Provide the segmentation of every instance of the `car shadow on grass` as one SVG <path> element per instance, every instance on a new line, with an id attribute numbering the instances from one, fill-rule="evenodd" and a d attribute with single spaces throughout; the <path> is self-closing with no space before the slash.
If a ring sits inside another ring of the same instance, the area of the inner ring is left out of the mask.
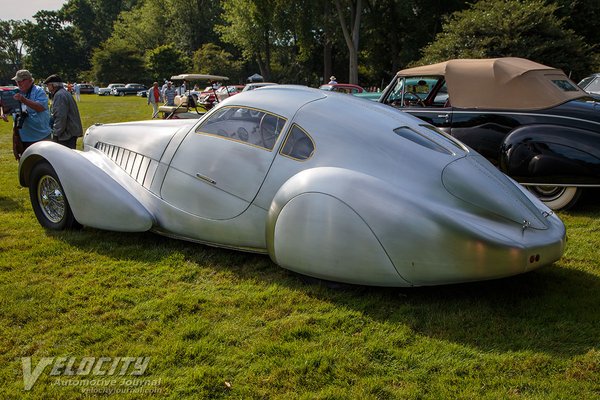
<path id="1" fill-rule="evenodd" d="M 0 212 L 4 212 L 8 213 L 9 212 L 20 211 L 24 209 L 24 207 L 23 203 L 12 198 L 1 196 L 0 197 Z"/>
<path id="2" fill-rule="evenodd" d="M 47 232 L 54 236 L 88 252 L 99 253 L 115 259 L 128 259 L 155 265 L 161 262 L 168 254 L 181 253 L 186 264 L 208 266 L 216 271 L 234 274 L 237 279 L 269 285 L 278 285 L 293 292 L 300 291 L 316 299 L 359 312 L 366 318 L 403 328 L 409 327 L 416 335 L 461 344 L 487 352 L 534 351 L 569 357 L 582 354 L 597 346 L 600 333 L 598 314 L 600 307 L 600 278 L 577 267 L 577 260 L 559 262 L 532 272 L 509 278 L 473 283 L 413 288 L 386 288 L 334 283 L 306 277 L 284 270 L 273 263 L 267 255 L 245 253 L 166 238 L 152 233 L 123 234 L 86 228 L 79 232 Z M 600 206 L 583 204 L 579 212 L 597 216 Z"/>

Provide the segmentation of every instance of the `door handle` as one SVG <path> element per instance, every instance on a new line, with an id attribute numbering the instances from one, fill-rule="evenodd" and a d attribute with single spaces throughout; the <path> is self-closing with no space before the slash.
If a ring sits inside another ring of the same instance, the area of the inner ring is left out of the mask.
<path id="1" fill-rule="evenodd" d="M 210 178 L 199 173 L 196 173 L 196 177 L 204 181 L 214 185 L 216 184 L 216 181 Z"/>
<path id="2" fill-rule="evenodd" d="M 437 117 L 439 118 L 443 118 L 447 124 L 448 121 L 449 123 L 449 114 L 438 114 Z"/>

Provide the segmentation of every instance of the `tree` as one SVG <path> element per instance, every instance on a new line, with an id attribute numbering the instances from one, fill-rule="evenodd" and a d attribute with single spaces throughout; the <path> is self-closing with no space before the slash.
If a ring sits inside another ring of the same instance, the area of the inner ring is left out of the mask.
<path id="1" fill-rule="evenodd" d="M 334 0 L 340 21 L 340 23 L 346 44 L 348 48 L 349 68 L 349 77 L 348 82 L 354 84 L 358 84 L 358 53 L 360 33 L 361 17 L 363 12 L 362 7 L 362 0 L 350 0 L 345 9 L 349 12 L 349 26 L 346 25 L 346 22 L 344 17 L 345 13 L 340 3 L 340 0 Z"/>
<path id="2" fill-rule="evenodd" d="M 564 27 L 564 21 L 556 16 L 557 4 L 548 4 L 542 0 L 521 1 L 517 0 L 491 0 L 477 2 L 469 9 L 455 13 L 445 20 L 442 32 L 436 36 L 436 40 L 425 48 L 421 59 L 417 64 L 428 64 L 454 58 L 489 58 L 513 56 L 527 58 L 540 63 L 562 69 L 568 74 L 572 71 L 575 76 L 579 76 L 589 68 L 590 59 L 588 55 L 589 47 L 572 31 Z"/>
<path id="3" fill-rule="evenodd" d="M 138 7 L 128 11 L 122 11 L 117 18 L 114 24 L 112 33 L 109 39 L 106 40 L 104 46 L 129 47 L 137 50 L 141 57 L 146 51 L 171 43 L 167 34 L 171 23 L 168 12 L 165 12 L 165 2 L 161 0 L 145 0 Z"/>
<path id="4" fill-rule="evenodd" d="M 40 11 L 34 15 L 36 23 L 25 22 L 23 28 L 23 42 L 27 52 L 24 64 L 36 77 L 43 78 L 51 74 L 60 74 L 64 80 L 76 80 L 81 60 L 85 56 L 75 37 L 73 27 L 65 24 L 57 11 Z"/>
<path id="5" fill-rule="evenodd" d="M 161 0 L 163 7 L 166 6 L 169 21 L 168 28 L 163 31 L 170 41 L 189 55 L 204 44 L 218 41 L 218 36 L 213 27 L 222 20 L 220 17 L 222 13 L 221 2 L 212 0 Z"/>
<path id="6" fill-rule="evenodd" d="M 247 60 L 253 60 L 258 64 L 261 75 L 267 80 L 271 80 L 271 53 L 274 41 L 273 23 L 274 13 L 273 1 L 265 0 L 229 0 L 223 2 L 223 23 L 215 28 L 225 42 L 232 44 L 242 51 L 243 57 Z"/>
<path id="7" fill-rule="evenodd" d="M 114 22 L 122 11 L 130 10 L 139 2 L 144 0 L 115 0 L 111 1 L 99 0 L 68 0 L 58 12 L 58 16 L 62 21 L 64 26 L 69 26 L 72 32 L 74 41 L 79 49 L 81 55 L 77 63 L 77 75 L 81 77 L 88 74 L 87 72 L 82 72 L 91 68 L 91 61 L 93 50 L 99 47 L 99 45 L 111 36 Z"/>
<path id="8" fill-rule="evenodd" d="M 145 67 L 153 81 L 158 81 L 169 78 L 173 75 L 187 72 L 189 63 L 188 59 L 182 51 L 176 48 L 171 44 L 169 45 L 162 45 L 146 53 L 145 60 Z"/>
<path id="9" fill-rule="evenodd" d="M 359 53 L 359 76 L 361 83 L 378 86 L 389 81 L 396 72 L 420 57 L 422 48 L 432 41 L 442 28 L 442 17 L 452 12 L 466 8 L 467 0 L 370 0 L 365 10 L 363 25 L 361 32 L 361 49 Z"/>
<path id="10" fill-rule="evenodd" d="M 321 20 L 321 3 L 316 0 L 301 0 L 293 2 L 285 0 L 225 0 L 223 4 L 223 23 L 216 26 L 217 31 L 224 42 L 234 45 L 242 54 L 243 59 L 257 64 L 261 75 L 267 80 L 301 82 L 308 83 L 319 79 L 314 72 L 322 64 L 315 61 L 315 50 L 319 44 L 319 38 L 323 30 L 320 26 Z"/>
<path id="11" fill-rule="evenodd" d="M 149 81 L 144 66 L 144 59 L 140 54 L 139 50 L 126 45 L 121 44 L 111 47 L 102 46 L 94 51 L 92 58 L 92 73 L 97 83 L 102 84 L 107 84 L 111 82 L 144 82 Z"/>
<path id="12" fill-rule="evenodd" d="M 193 58 L 193 71 L 204 74 L 209 74 L 224 75 L 230 77 L 232 81 L 239 80 L 242 69 L 242 62 L 235 59 L 233 55 L 214 43 L 207 43 L 195 52 Z"/>
<path id="13" fill-rule="evenodd" d="M 3 21 L 0 20 L 0 82 L 8 84 L 14 75 L 14 72 L 22 68 L 24 52 L 22 38 L 24 22 L 15 20 Z"/>
<path id="14" fill-rule="evenodd" d="M 592 49 L 590 55 L 591 65 L 587 72 L 584 72 L 580 77 L 586 76 L 591 73 L 600 71 L 600 32 L 595 21 L 600 21 L 600 2 L 596 1 L 582 0 L 554 0 L 558 6 L 557 14 L 565 19 L 565 26 L 583 37 L 586 43 L 591 45 Z"/>

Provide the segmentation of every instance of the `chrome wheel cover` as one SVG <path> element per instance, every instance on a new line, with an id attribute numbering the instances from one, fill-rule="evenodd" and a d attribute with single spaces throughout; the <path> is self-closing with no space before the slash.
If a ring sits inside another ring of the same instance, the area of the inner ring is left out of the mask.
<path id="1" fill-rule="evenodd" d="M 566 191 L 567 187 L 550 186 L 534 186 L 533 189 L 540 199 L 542 199 L 545 201 L 549 201 L 554 200 L 560 197 Z"/>
<path id="2" fill-rule="evenodd" d="M 53 177 L 48 175 L 43 175 L 38 183 L 37 192 L 37 199 L 41 210 L 46 218 L 53 223 L 58 223 L 65 217 L 66 201 L 61 188 L 57 180 Z"/>

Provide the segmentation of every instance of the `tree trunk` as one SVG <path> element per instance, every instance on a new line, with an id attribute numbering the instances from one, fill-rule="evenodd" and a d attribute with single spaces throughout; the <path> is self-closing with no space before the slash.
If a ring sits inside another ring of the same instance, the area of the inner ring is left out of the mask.
<path id="1" fill-rule="evenodd" d="M 350 8 L 350 31 L 345 22 L 342 8 L 339 0 L 335 0 L 335 3 L 345 40 L 348 48 L 349 60 L 349 77 L 348 82 L 354 84 L 358 84 L 358 55 L 359 43 L 360 23 L 362 12 L 362 0 L 357 0 Z"/>
<path id="2" fill-rule="evenodd" d="M 323 84 L 327 83 L 328 79 L 333 74 L 332 67 L 332 45 L 329 39 L 326 39 L 324 45 L 323 54 L 324 60 L 323 58 L 324 63 L 323 76 Z"/>

